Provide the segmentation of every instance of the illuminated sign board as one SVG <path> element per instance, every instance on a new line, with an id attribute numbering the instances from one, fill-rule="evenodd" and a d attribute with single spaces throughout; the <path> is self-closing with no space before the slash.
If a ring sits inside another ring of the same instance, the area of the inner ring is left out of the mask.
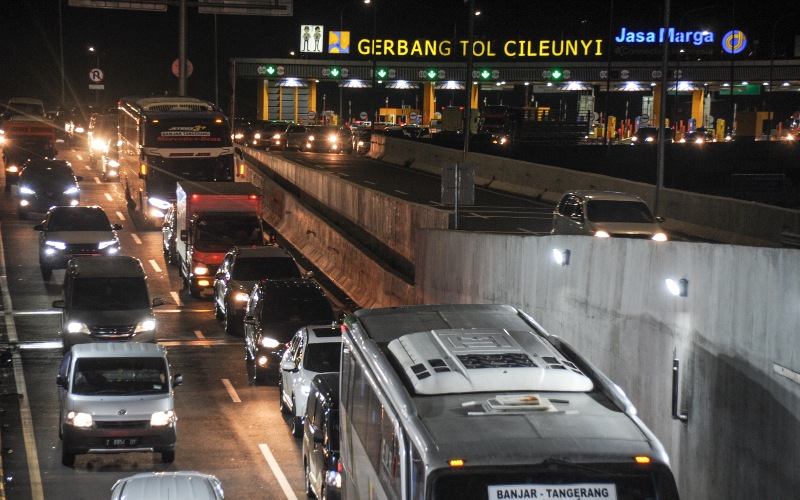
<path id="1" fill-rule="evenodd" d="M 519 40 L 497 41 L 474 41 L 472 45 L 472 56 L 477 57 L 525 57 L 529 58 L 544 57 L 603 57 L 603 39 L 573 39 L 571 40 Z M 457 41 L 417 39 L 413 40 L 399 39 L 370 39 L 364 38 L 357 41 L 358 54 L 366 56 L 399 57 L 429 57 L 459 55 L 466 57 L 469 52 L 469 43 L 466 39 Z"/>

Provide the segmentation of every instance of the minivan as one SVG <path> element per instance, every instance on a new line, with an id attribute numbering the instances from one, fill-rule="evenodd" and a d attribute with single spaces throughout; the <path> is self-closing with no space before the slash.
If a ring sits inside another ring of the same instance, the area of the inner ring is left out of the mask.
<path id="1" fill-rule="evenodd" d="M 69 467 L 73 466 L 77 454 L 98 453 L 102 454 L 134 452 L 160 453 L 163 464 L 174 462 L 177 435 L 173 391 L 182 381 L 182 375 L 171 373 L 165 347 L 154 344 L 100 342 L 76 345 L 63 357 L 57 377 L 59 404 L 59 436 L 62 441 L 62 464 Z"/>
<path id="2" fill-rule="evenodd" d="M 140 261 L 132 256 L 108 256 L 104 257 L 75 257 L 68 262 L 63 288 L 63 298 L 52 303 L 53 307 L 62 310 L 61 332 L 64 353 L 69 351 L 74 345 L 99 341 L 119 341 L 153 343 L 157 342 L 156 323 L 153 308 L 164 304 L 161 298 L 150 299 L 145 272 Z"/>

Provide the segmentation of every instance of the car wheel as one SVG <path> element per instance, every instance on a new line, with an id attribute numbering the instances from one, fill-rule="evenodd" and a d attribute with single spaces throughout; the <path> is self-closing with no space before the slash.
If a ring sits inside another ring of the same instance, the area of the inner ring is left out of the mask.
<path id="1" fill-rule="evenodd" d="M 173 463 L 175 459 L 175 455 L 176 453 L 173 449 L 172 451 L 168 451 L 162 452 L 161 457 L 162 464 L 163 463 Z"/>
<path id="2" fill-rule="evenodd" d="M 215 296 L 214 301 L 214 310 L 215 318 L 217 321 L 221 321 L 225 319 L 225 315 L 219 306 L 219 304 Z"/>
<path id="3" fill-rule="evenodd" d="M 74 453 L 70 453 L 62 449 L 62 464 L 65 466 L 69 467 L 73 467 L 75 463 L 75 460 L 76 456 Z"/>
<path id="4" fill-rule="evenodd" d="M 202 288 L 193 284 L 190 284 L 190 293 L 191 297 L 196 298 L 201 298 Z"/>
<path id="5" fill-rule="evenodd" d="M 45 264 L 41 264 L 40 267 L 42 276 L 44 280 L 48 281 L 51 279 L 52 275 L 52 268 L 49 266 Z"/>
<path id="6" fill-rule="evenodd" d="M 310 479 L 310 473 L 307 461 L 308 460 L 304 460 L 304 468 L 305 488 L 307 497 L 312 498 L 317 498 L 313 490 Z"/>
<path id="7" fill-rule="evenodd" d="M 292 408 L 290 426 L 292 435 L 296 437 L 302 436 L 303 428 L 302 417 L 297 416 L 297 412 L 296 403 L 293 397 L 292 399 Z"/>
<path id="8" fill-rule="evenodd" d="M 279 406 L 281 414 L 289 414 L 289 409 L 285 402 L 283 397 L 282 382 L 282 378 L 279 378 L 278 383 Z"/>

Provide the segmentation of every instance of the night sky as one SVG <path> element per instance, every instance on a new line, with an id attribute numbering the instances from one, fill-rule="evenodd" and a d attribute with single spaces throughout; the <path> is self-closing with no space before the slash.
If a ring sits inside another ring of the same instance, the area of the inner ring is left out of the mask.
<path id="1" fill-rule="evenodd" d="M 103 106 L 112 106 L 122 95 L 177 92 L 179 82 L 170 69 L 178 54 L 178 7 L 170 7 L 166 13 L 69 7 L 67 0 L 3 0 L 0 15 L 0 69 L 0 101 L 16 96 L 42 98 L 51 110 L 62 102 L 59 25 L 63 26 L 63 48 L 65 72 L 64 99 L 67 104 L 94 104 L 96 96 L 89 88 L 88 71 L 100 61 L 106 89 L 100 95 Z M 373 11 L 360 0 L 295 0 L 293 17 L 277 17 L 199 14 L 196 7 L 188 7 L 188 57 L 195 68 L 187 83 L 187 95 L 218 101 L 225 110 L 229 105 L 231 93 L 229 74 L 231 57 L 289 58 L 289 50 L 298 49 L 301 24 L 324 24 L 327 30 L 340 28 L 351 31 L 353 39 L 372 35 Z M 585 1 L 475 0 L 482 14 L 475 22 L 475 38 L 491 39 L 600 36 L 607 39 L 611 2 Z M 671 0 L 673 24 L 730 26 L 750 33 L 755 59 L 769 59 L 773 25 L 784 45 L 790 45 L 790 32 L 800 32 L 800 15 L 777 19 L 793 11 L 777 10 L 774 3 L 737 0 L 701 3 Z M 390 38 L 467 38 L 467 7 L 462 0 L 376 0 L 378 6 L 377 33 Z M 645 29 L 657 29 L 663 22 L 662 2 L 615 0 L 613 26 L 641 26 Z M 242 99 L 256 99 L 236 88 Z M 89 45 L 99 48 L 99 55 L 88 52 Z"/>

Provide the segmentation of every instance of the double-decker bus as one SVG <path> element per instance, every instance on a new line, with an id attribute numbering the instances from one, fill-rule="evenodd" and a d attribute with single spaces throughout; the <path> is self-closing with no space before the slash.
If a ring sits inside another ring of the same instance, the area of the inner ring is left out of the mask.
<path id="1" fill-rule="evenodd" d="M 120 177 L 130 211 L 144 222 L 160 228 L 168 208 L 175 202 L 177 181 L 233 181 L 235 174 L 235 161 L 229 120 L 218 107 L 211 103 L 193 97 L 125 97 L 118 102 L 121 173 Z"/>
<path id="2" fill-rule="evenodd" d="M 340 384 L 340 477 L 344 499 L 538 499 L 675 500 L 680 496 L 663 445 L 636 415 L 636 409 L 619 388 L 562 339 L 548 334 L 528 314 L 508 305 L 426 305 L 358 310 L 344 320 Z"/>

